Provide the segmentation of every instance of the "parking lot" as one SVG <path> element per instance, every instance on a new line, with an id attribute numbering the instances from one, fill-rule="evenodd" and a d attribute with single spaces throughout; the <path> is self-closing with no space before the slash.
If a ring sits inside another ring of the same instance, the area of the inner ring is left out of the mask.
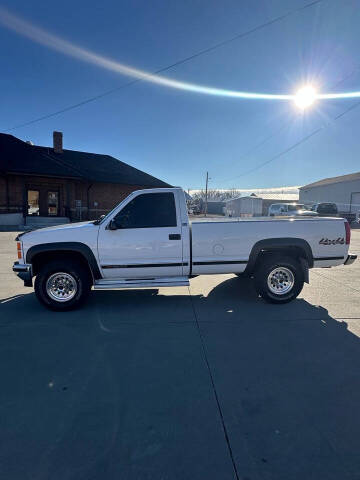
<path id="1" fill-rule="evenodd" d="M 227 480 L 360 479 L 359 439 L 360 435 L 360 260 L 351 266 L 311 271 L 309 283 L 295 302 L 283 306 L 270 305 L 257 298 L 250 281 L 232 275 L 204 276 L 193 279 L 190 287 L 162 288 L 158 290 L 92 291 L 90 300 L 82 309 L 67 313 L 49 312 L 37 302 L 32 289 L 25 288 L 10 270 L 16 254 L 15 233 L 0 233 L 0 353 L 1 384 L 0 403 L 1 477 L 5 479 L 93 480 L 97 479 L 146 480 Z M 352 232 L 351 251 L 360 255 L 360 229 Z"/>

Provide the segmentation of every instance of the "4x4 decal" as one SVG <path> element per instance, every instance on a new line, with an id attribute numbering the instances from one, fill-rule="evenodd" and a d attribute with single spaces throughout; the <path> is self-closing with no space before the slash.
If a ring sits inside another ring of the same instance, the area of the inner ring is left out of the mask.
<path id="1" fill-rule="evenodd" d="M 322 238 L 319 242 L 319 244 L 324 245 L 335 245 L 339 244 L 343 245 L 345 242 L 344 238 L 343 237 L 339 237 L 336 239 L 331 240 L 327 238 Z"/>

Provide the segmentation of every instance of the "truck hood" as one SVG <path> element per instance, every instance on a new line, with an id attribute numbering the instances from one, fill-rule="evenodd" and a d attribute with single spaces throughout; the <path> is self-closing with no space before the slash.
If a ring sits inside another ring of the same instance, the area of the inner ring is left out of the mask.
<path id="1" fill-rule="evenodd" d="M 18 238 L 25 243 L 32 243 L 35 241 L 40 243 L 47 242 L 54 242 L 58 241 L 71 240 L 79 237 L 86 238 L 86 235 L 91 231 L 98 230 L 98 226 L 94 225 L 92 221 L 87 221 L 85 222 L 81 222 L 65 224 L 42 228 L 25 232 L 19 235 Z"/>
<path id="2" fill-rule="evenodd" d="M 36 232 L 44 231 L 48 232 L 56 230 L 62 230 L 78 228 L 83 228 L 83 227 L 93 223 L 92 221 L 82 221 L 84 222 L 68 223 L 54 226 L 46 227 L 30 231 L 33 232 L 38 231 Z"/>

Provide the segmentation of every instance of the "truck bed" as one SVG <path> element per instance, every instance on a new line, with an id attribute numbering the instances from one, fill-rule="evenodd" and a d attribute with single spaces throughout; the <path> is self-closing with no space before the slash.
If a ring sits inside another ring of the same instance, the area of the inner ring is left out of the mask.
<path id="1" fill-rule="evenodd" d="M 336 220 L 340 220 L 345 221 L 345 218 L 335 217 L 301 217 L 303 216 L 293 217 L 289 216 L 270 217 L 266 216 L 262 217 L 226 217 L 222 216 L 214 217 L 209 216 L 199 218 L 189 217 L 189 221 L 191 224 L 200 223 L 227 223 L 231 222 L 235 223 L 242 222 L 285 222 L 294 221 L 299 222 L 309 221 L 316 222 L 321 221 Z"/>
<path id="2" fill-rule="evenodd" d="M 344 263 L 345 247 L 345 234 L 344 219 L 339 218 L 315 217 L 288 217 L 220 218 L 212 218 L 208 217 L 191 221 L 192 237 L 192 256 L 193 266 L 192 273 L 197 274 L 209 274 L 221 271 L 223 273 L 240 273 L 244 271 L 249 261 L 252 249 L 257 242 L 272 239 L 288 239 L 290 244 L 298 241 L 305 242 L 311 250 L 311 254 L 314 260 L 314 267 L 327 267 L 339 265 Z M 335 240 L 339 239 L 340 243 L 327 245 L 321 239 Z"/>

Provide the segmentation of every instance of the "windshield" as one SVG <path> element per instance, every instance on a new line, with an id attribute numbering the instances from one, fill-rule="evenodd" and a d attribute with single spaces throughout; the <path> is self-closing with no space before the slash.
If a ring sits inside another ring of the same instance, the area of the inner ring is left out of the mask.
<path id="1" fill-rule="evenodd" d="M 327 203 L 322 203 L 324 204 L 319 204 L 317 208 L 318 213 L 326 214 L 336 214 L 337 212 L 337 208 L 335 204 Z"/>
<path id="2" fill-rule="evenodd" d="M 302 204 L 299 204 L 295 205 L 288 205 L 288 211 L 295 211 L 304 210 L 305 208 L 306 207 Z"/>

